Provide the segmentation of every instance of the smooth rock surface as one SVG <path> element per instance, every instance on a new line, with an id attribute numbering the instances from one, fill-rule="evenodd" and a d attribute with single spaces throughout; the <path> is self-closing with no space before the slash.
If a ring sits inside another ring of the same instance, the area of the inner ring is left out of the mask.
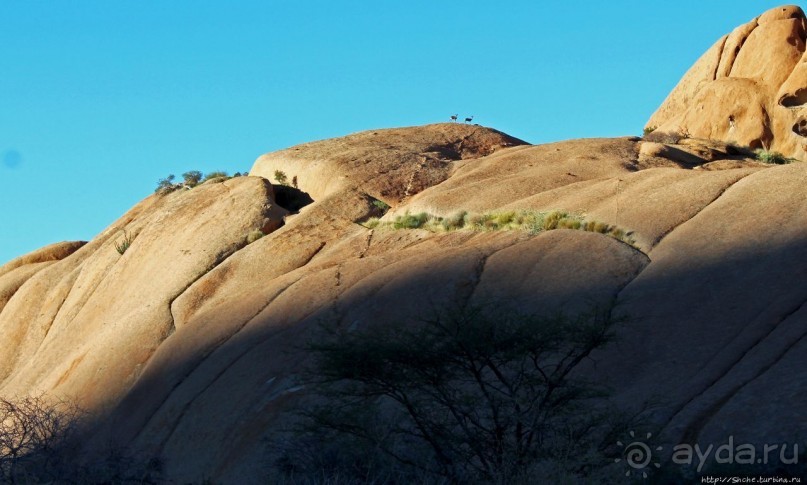
<path id="1" fill-rule="evenodd" d="M 804 44 L 807 39 L 807 19 L 799 6 L 785 6 L 772 9 L 722 38 L 697 61 L 646 124 L 646 128 L 665 132 L 686 133 L 691 137 L 716 139 L 756 148 L 763 148 L 781 152 L 787 156 L 807 161 L 807 133 L 798 130 L 799 123 L 807 118 L 807 61 Z"/>

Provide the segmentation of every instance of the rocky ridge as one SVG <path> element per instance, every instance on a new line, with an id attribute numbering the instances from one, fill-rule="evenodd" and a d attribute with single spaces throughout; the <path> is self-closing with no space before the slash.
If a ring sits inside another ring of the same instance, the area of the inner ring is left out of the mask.
<path id="1" fill-rule="evenodd" d="M 807 164 L 762 165 L 723 142 L 730 134 L 688 127 L 691 136 L 653 143 L 636 137 L 568 141 L 536 146 L 482 126 L 449 123 L 372 131 L 292 147 L 259 157 L 248 176 L 146 198 L 90 242 L 55 244 L 0 266 L 0 397 L 43 393 L 76 401 L 98 416 L 85 443 L 89 452 L 114 443 L 147 456 L 162 456 L 167 476 L 178 482 L 262 483 L 264 439 L 277 429 L 280 411 L 293 405 L 301 391 L 295 377 L 308 356 L 298 350 L 319 322 L 406 324 L 426 308 L 446 302 L 497 302 L 527 311 L 581 311 L 581 304 L 616 300 L 632 320 L 619 329 L 617 343 L 594 356 L 587 372 L 613 389 L 614 399 L 627 409 L 655 401 L 652 418 L 661 424 L 666 442 L 722 442 L 728 433 L 752 443 L 797 441 L 807 380 L 802 349 L 807 321 L 807 242 L 802 228 L 807 224 Z M 635 247 L 599 233 L 562 229 L 534 234 L 522 231 L 450 231 L 368 229 L 363 223 L 377 212 L 376 200 L 391 206 L 383 220 L 421 211 L 447 216 L 458 211 L 565 210 L 630 231 Z M 746 87 L 744 61 L 769 31 L 798 33 L 804 17 L 799 8 L 775 9 L 737 31 L 748 37 L 732 62 L 716 54 L 708 66 L 722 66 L 723 83 Z M 673 132 L 691 100 L 716 79 L 701 80 L 691 71 L 650 122 Z M 314 200 L 296 213 L 282 207 L 272 183 L 276 170 L 283 172 Z M 757 78 L 799 98 L 789 79 L 798 71 L 795 63 L 786 76 Z M 762 119 L 738 114 L 749 143 L 769 139 L 749 126 Z M 245 236 L 258 228 L 268 234 L 249 245 Z M 788 145 L 771 129 L 773 146 L 786 152 Z M 115 246 L 128 234 L 132 245 L 121 255 Z M 770 110 L 792 110 L 780 96 Z"/>

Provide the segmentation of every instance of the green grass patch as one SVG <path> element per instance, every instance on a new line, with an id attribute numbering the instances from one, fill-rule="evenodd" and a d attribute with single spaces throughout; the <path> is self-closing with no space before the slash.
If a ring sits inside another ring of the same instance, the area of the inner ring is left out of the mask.
<path id="1" fill-rule="evenodd" d="M 281 185 L 288 185 L 288 178 L 284 171 L 279 170 L 275 170 L 274 174 L 274 178 L 277 183 Z"/>
<path id="2" fill-rule="evenodd" d="M 369 229 L 374 229 L 378 227 L 381 223 L 380 219 L 377 217 L 372 217 L 365 221 L 363 225 L 363 226 Z"/>
<path id="3" fill-rule="evenodd" d="M 123 233 L 123 239 L 120 241 L 115 243 L 115 247 L 117 252 L 122 255 L 128 250 L 134 240 L 134 236 L 124 230 Z"/>
<path id="4" fill-rule="evenodd" d="M 388 204 L 381 200 L 376 199 L 372 201 L 372 205 L 384 213 L 385 213 L 391 208 Z"/>
<path id="5" fill-rule="evenodd" d="M 247 245 L 251 244 L 265 236 L 264 232 L 262 230 L 258 229 L 253 229 L 253 230 L 249 232 L 246 236 L 246 241 Z"/>
<path id="6" fill-rule="evenodd" d="M 780 165 L 789 164 L 798 160 L 791 158 L 787 157 L 781 153 L 774 151 L 763 149 L 757 149 L 754 153 L 757 160 L 763 163 Z"/>
<path id="7" fill-rule="evenodd" d="M 440 223 L 443 228 L 443 230 L 448 231 L 461 229 L 465 227 L 466 223 L 467 211 L 460 211 L 450 216 L 442 219 Z"/>
<path id="8" fill-rule="evenodd" d="M 428 222 L 434 217 L 424 212 L 423 212 L 415 215 L 407 213 L 401 216 L 396 217 L 392 224 L 395 229 L 414 229 L 423 228 L 426 224 Z"/>
<path id="9" fill-rule="evenodd" d="M 208 182 L 217 183 L 231 178 L 226 171 L 214 171 L 205 175 L 201 183 Z"/>
<path id="10" fill-rule="evenodd" d="M 587 221 L 582 215 L 563 211 L 555 211 L 543 212 L 526 210 L 483 213 L 472 213 L 461 211 L 446 217 L 437 216 L 424 212 L 413 214 L 407 213 L 395 217 L 394 221 L 383 221 L 377 218 L 371 218 L 363 226 L 370 228 L 387 228 L 396 230 L 407 229 L 421 229 L 436 233 L 460 230 L 481 231 L 507 231 L 518 230 L 536 234 L 541 232 L 559 229 L 579 230 L 607 235 L 633 246 L 635 242 L 631 232 L 599 221 Z"/>

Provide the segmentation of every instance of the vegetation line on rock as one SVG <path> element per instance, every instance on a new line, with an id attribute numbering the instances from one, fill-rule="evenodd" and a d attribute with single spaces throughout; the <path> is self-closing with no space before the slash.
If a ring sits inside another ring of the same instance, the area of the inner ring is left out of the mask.
<path id="1" fill-rule="evenodd" d="M 563 211 L 552 211 L 544 212 L 529 210 L 507 211 L 483 213 L 470 213 L 466 211 L 459 211 L 449 217 L 438 216 L 423 212 L 415 214 L 406 213 L 395 217 L 393 221 L 383 221 L 378 218 L 370 218 L 363 226 L 372 229 L 421 229 L 433 232 L 448 232 L 457 230 L 492 231 L 522 230 L 533 234 L 556 229 L 571 229 L 604 234 L 635 247 L 635 241 L 631 232 L 607 223 L 595 221 L 587 221 L 582 215 Z"/>
<path id="2" fill-rule="evenodd" d="M 235 177 L 246 176 L 247 172 L 242 173 L 237 172 L 230 176 L 226 171 L 216 171 L 203 175 L 201 171 L 192 170 L 182 174 L 183 181 L 178 183 L 174 183 L 175 175 L 171 174 L 164 178 L 159 180 L 156 188 L 155 193 L 160 195 L 164 195 L 183 188 L 187 189 L 191 189 L 199 185 L 206 183 L 219 183 Z"/>

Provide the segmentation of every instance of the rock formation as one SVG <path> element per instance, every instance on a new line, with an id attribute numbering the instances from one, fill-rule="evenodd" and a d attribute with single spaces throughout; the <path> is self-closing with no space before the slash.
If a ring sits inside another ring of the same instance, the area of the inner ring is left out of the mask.
<path id="1" fill-rule="evenodd" d="M 799 6 L 785 6 L 772 9 L 721 38 L 696 62 L 649 120 L 645 128 L 664 132 L 683 133 L 696 138 L 721 140 L 755 148 L 766 148 L 781 152 L 788 156 L 807 161 L 807 54 L 804 49 L 807 36 L 807 19 Z"/>
<path id="2" fill-rule="evenodd" d="M 143 455 L 162 457 L 167 476 L 177 482 L 265 483 L 264 440 L 276 431 L 281 410 L 293 406 L 300 392 L 295 379 L 308 356 L 299 349 L 320 322 L 405 324 L 431 305 L 495 301 L 527 311 L 580 311 L 585 304 L 616 300 L 632 320 L 618 329 L 617 343 L 593 356 L 589 374 L 612 387 L 615 400 L 627 409 L 655 400 L 652 416 L 667 443 L 691 442 L 720 443 L 728 435 L 757 444 L 799 440 L 807 385 L 804 342 L 807 325 L 807 234 L 807 164 L 768 166 L 745 158 L 723 142 L 700 140 L 653 144 L 636 138 L 577 140 L 534 146 L 491 129 L 459 123 L 366 132 L 297 146 L 259 157 L 248 176 L 146 198 L 90 242 L 56 244 L 0 266 L 0 397 L 44 393 L 78 402 L 99 417 L 87 431 L 86 450 L 92 452 L 113 443 Z M 797 145 L 781 127 L 803 102 L 803 13 L 796 8 L 774 9 L 723 40 L 695 66 L 651 121 L 662 130 L 675 130 L 683 122 L 692 134 L 751 144 L 764 143 L 798 156 Z M 450 231 L 370 229 L 363 224 L 377 212 L 378 200 L 392 206 L 382 221 L 410 212 L 449 215 L 458 211 L 565 210 L 630 231 L 634 245 L 594 232 L 562 229 L 534 234 L 524 231 Z M 295 213 L 280 204 L 280 189 L 269 183 L 280 170 L 314 201 Z M 693 112 L 712 98 L 723 99 L 696 124 Z M 756 102 L 743 107 L 725 98 L 734 94 Z M 259 228 L 268 234 L 247 245 L 247 234 Z M 132 239 L 127 250 L 115 248 L 126 236 Z"/>

